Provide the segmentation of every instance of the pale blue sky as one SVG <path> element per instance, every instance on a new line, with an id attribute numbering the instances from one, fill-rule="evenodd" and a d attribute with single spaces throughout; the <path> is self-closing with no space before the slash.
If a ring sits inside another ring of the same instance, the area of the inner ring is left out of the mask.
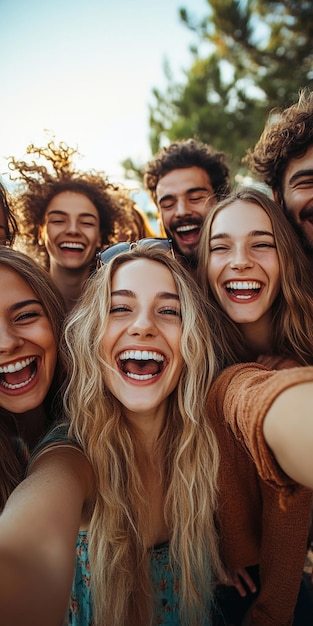
<path id="1" fill-rule="evenodd" d="M 80 170 L 92 168 L 105 170 L 108 176 L 117 181 L 121 179 L 120 162 L 129 156 L 142 163 L 150 157 L 148 142 L 148 104 L 151 100 L 151 90 L 164 84 L 163 62 L 167 57 L 176 76 L 190 64 L 189 46 L 196 41 L 195 35 L 179 22 L 178 7 L 184 6 L 201 18 L 208 13 L 207 0 L 54 0 L 0 0 L 1 36 L 0 41 L 1 78 L 0 152 L 0 171 L 6 183 L 7 161 L 3 158 L 12 155 L 23 157 L 28 143 L 42 145 L 47 142 L 46 128 L 59 139 L 77 147 L 84 158 L 79 161 Z"/>

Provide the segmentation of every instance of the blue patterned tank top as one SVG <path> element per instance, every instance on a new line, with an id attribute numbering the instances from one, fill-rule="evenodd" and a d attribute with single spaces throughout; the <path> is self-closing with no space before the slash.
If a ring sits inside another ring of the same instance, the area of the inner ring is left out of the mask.
<path id="1" fill-rule="evenodd" d="M 168 626 L 180 626 L 179 609 L 179 580 L 174 576 L 169 564 L 169 543 L 164 543 L 152 549 L 150 569 L 155 593 L 155 605 L 154 618 L 153 622 L 155 626 L 163 625 Z M 75 577 L 73 582 L 67 626 L 93 626 L 91 598 L 90 591 L 90 570 L 88 558 L 88 535 L 87 531 L 81 531 L 78 536 L 76 555 Z M 208 618 L 202 626 L 210 626 L 210 621 Z"/>

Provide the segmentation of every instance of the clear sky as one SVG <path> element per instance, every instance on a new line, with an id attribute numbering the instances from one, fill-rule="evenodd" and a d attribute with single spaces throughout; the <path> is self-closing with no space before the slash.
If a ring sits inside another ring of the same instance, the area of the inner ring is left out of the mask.
<path id="1" fill-rule="evenodd" d="M 129 156 L 136 162 L 145 162 L 150 156 L 149 143 L 148 105 L 152 100 L 151 93 L 153 87 L 161 88 L 165 83 L 163 65 L 165 58 L 169 61 L 175 77 L 180 78 L 183 68 L 189 68 L 191 58 L 188 47 L 197 41 L 196 36 L 181 23 L 178 16 L 179 7 L 185 7 L 201 18 L 209 12 L 206 0 L 0 0 L 1 35 L 0 40 L 1 76 L 0 117 L 0 172 L 6 184 L 8 171 L 6 157 L 13 155 L 19 158 L 24 157 L 27 144 L 45 145 L 50 135 L 77 148 L 84 158 L 79 160 L 79 168 L 104 170 L 111 180 L 120 181 L 122 176 L 120 162 Z"/>

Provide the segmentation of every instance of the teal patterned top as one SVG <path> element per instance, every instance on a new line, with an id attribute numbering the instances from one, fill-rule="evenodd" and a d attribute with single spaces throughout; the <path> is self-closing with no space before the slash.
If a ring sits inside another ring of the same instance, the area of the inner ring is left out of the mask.
<path id="1" fill-rule="evenodd" d="M 164 543 L 152 549 L 151 554 L 151 574 L 155 596 L 155 610 L 153 624 L 155 626 L 163 625 L 168 626 L 180 626 L 179 607 L 179 580 L 174 576 L 169 564 L 169 543 Z M 88 535 L 87 531 L 80 531 L 77 542 L 75 576 L 73 582 L 67 626 L 93 626 L 91 597 L 90 592 L 90 571 L 88 557 Z M 210 626 L 210 621 L 208 618 L 202 626 Z"/>

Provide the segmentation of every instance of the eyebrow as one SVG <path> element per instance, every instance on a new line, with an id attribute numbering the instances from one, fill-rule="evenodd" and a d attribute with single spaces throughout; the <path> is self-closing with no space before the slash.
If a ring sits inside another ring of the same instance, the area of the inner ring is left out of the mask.
<path id="1" fill-rule="evenodd" d="M 52 210 L 47 212 L 47 216 L 49 216 L 54 214 L 57 215 L 66 216 L 69 214 L 65 211 L 57 210 Z M 83 212 L 78 214 L 79 217 L 90 217 L 96 220 L 97 218 L 96 216 L 87 212 Z"/>
<path id="2" fill-rule="evenodd" d="M 132 298 L 136 298 L 136 294 L 133 291 L 125 289 L 120 289 L 122 290 L 116 290 L 111 293 L 111 297 L 116 296 L 120 296 Z M 176 294 L 169 292 L 160 292 L 156 294 L 155 293 L 155 297 L 159 299 L 172 299 L 176 301 L 179 301 L 179 296 Z"/>
<path id="3" fill-rule="evenodd" d="M 261 235 L 269 236 L 274 238 L 274 234 L 272 232 L 268 231 L 258 230 L 253 230 L 255 231 L 250 231 L 247 235 L 251 237 L 258 236 L 263 236 Z M 228 238 L 232 237 L 231 236 L 231 235 L 227 233 L 218 233 L 218 234 L 211 237 L 210 236 L 210 241 L 217 239 Z"/>
<path id="4" fill-rule="evenodd" d="M 9 307 L 9 310 L 13 312 L 22 308 L 26 306 L 32 305 L 34 304 L 38 305 L 43 306 L 41 302 L 39 300 L 35 299 L 28 299 L 28 300 L 17 302 L 13 304 Z"/>
<path id="5" fill-rule="evenodd" d="M 164 200 L 174 198 L 178 196 L 179 195 L 188 195 L 197 192 L 201 191 L 205 192 L 209 194 L 212 189 L 209 189 L 205 187 L 196 187 L 188 189 L 187 190 L 182 193 L 184 194 L 167 194 L 163 196 L 159 199 L 158 200 L 159 203 Z"/>
<path id="6" fill-rule="evenodd" d="M 288 182 L 289 185 L 293 183 L 299 179 L 305 176 L 313 176 L 313 169 L 301 169 L 303 170 L 299 170 L 292 175 Z"/>

